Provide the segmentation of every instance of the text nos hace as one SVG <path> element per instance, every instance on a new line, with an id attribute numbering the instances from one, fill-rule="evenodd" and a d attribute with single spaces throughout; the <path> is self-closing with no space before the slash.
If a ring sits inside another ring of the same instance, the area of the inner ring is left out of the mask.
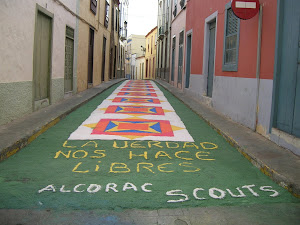
<path id="1" fill-rule="evenodd" d="M 268 197 L 276 197 L 280 194 L 270 186 L 263 186 L 257 187 L 253 184 L 254 185 L 245 185 L 240 188 L 238 187 L 234 189 L 227 189 L 223 190 L 218 188 L 211 188 L 207 189 L 199 188 L 195 188 L 190 196 L 182 191 L 183 190 L 175 190 L 167 191 L 166 194 L 168 196 L 172 196 L 173 199 L 166 201 L 169 203 L 175 203 L 184 202 L 192 199 L 201 200 L 205 200 L 210 198 L 215 199 L 225 199 L 226 195 L 232 198 L 243 198 L 251 196 L 260 197 L 260 195 L 266 192 L 269 192 Z"/>

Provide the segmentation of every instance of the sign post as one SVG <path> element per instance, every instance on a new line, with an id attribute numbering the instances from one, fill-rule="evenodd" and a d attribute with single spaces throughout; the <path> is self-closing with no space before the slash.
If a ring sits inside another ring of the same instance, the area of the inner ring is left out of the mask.
<path id="1" fill-rule="evenodd" d="M 259 1 L 260 0 L 232 0 L 232 2 L 231 6 L 234 13 L 237 17 L 241 19 L 246 20 L 253 18 L 259 11 L 260 6 Z"/>

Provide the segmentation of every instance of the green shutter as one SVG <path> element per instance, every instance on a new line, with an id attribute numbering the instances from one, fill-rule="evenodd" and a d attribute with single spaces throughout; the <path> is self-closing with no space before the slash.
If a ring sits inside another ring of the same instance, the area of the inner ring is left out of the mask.
<path id="1" fill-rule="evenodd" d="M 226 8 L 225 12 L 225 27 L 224 38 L 223 67 L 223 71 L 237 71 L 238 69 L 238 61 L 239 41 L 240 19 L 237 18 L 234 14 L 231 8 L 231 3 L 227 3 L 225 7 Z"/>

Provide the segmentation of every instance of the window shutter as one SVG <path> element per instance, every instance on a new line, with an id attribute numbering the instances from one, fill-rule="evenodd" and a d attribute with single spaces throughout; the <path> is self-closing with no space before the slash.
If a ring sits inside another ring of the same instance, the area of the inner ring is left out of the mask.
<path id="1" fill-rule="evenodd" d="M 224 46 L 223 67 L 223 71 L 237 71 L 238 67 L 238 59 L 239 37 L 239 25 L 240 21 L 234 14 L 231 8 L 230 9 L 231 5 L 230 3 L 226 5 L 225 23 L 224 42 Z"/>
<path id="2" fill-rule="evenodd" d="M 96 15 L 97 9 L 97 0 L 90 0 L 90 10 L 94 13 L 92 14 Z"/>
<path id="3" fill-rule="evenodd" d="M 179 45 L 183 45 L 184 39 L 184 31 L 182 31 L 181 33 L 180 31 L 179 41 Z"/>

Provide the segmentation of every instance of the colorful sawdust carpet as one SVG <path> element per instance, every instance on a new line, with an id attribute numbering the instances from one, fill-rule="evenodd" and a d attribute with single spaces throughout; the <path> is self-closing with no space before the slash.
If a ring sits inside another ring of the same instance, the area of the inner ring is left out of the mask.
<path id="1" fill-rule="evenodd" d="M 131 140 L 135 139 L 140 140 L 169 141 L 177 141 L 194 142 L 192 137 L 179 117 L 164 95 L 159 89 L 153 81 L 133 81 L 126 81 L 115 90 L 108 98 L 104 100 L 90 116 L 70 135 L 69 140 Z"/>

